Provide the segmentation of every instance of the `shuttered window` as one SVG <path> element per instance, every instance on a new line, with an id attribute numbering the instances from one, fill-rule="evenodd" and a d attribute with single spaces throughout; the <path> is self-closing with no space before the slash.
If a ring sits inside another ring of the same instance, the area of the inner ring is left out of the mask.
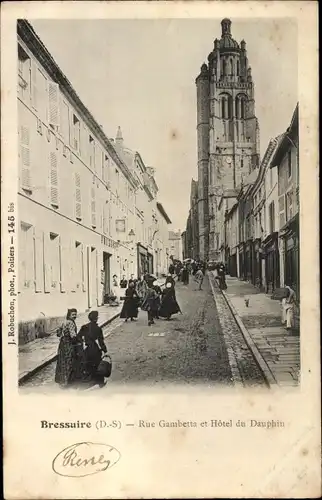
<path id="1" fill-rule="evenodd" d="M 48 98 L 48 84 L 47 79 L 43 73 L 38 69 L 36 78 L 37 82 L 37 91 L 36 89 L 37 97 L 37 106 L 38 114 L 41 120 L 46 123 L 48 120 L 49 103 Z"/>
<path id="2" fill-rule="evenodd" d="M 96 144 L 95 151 L 95 169 L 98 175 L 101 176 L 102 172 L 102 150 L 98 144 Z"/>
<path id="3" fill-rule="evenodd" d="M 61 100 L 60 107 L 60 132 L 66 144 L 69 143 L 70 126 L 69 115 L 69 109 L 68 105 L 65 101 Z"/>
<path id="4" fill-rule="evenodd" d="M 108 183 L 109 179 L 110 164 L 109 157 L 105 154 L 103 152 L 103 165 L 102 178 L 105 183 Z"/>
<path id="5" fill-rule="evenodd" d="M 33 230 L 31 225 L 21 221 L 19 239 L 19 291 L 21 292 L 27 289 L 29 290 L 33 290 L 34 276 L 34 255 L 33 234 Z"/>
<path id="6" fill-rule="evenodd" d="M 44 285 L 44 264 L 43 243 L 44 245 L 43 238 L 43 231 L 37 228 L 34 228 L 34 263 L 35 285 L 35 291 L 39 293 L 43 291 Z"/>
<path id="7" fill-rule="evenodd" d="M 89 164 L 92 169 L 95 170 L 95 144 L 94 140 L 90 135 L 89 138 Z"/>
<path id="8" fill-rule="evenodd" d="M 27 101 L 30 100 L 30 93 L 31 71 L 31 62 L 29 57 L 22 47 L 18 43 L 18 93 L 21 98 Z"/>
<path id="9" fill-rule="evenodd" d="M 281 229 L 284 225 L 286 221 L 285 218 L 285 196 L 284 194 L 279 197 L 279 226 Z"/>
<path id="10" fill-rule="evenodd" d="M 59 126 L 59 86 L 57 83 L 49 81 L 48 84 L 48 96 L 49 100 L 48 115 L 48 121 L 51 126 L 56 130 Z"/>
<path id="11" fill-rule="evenodd" d="M 73 115 L 73 141 L 72 145 L 76 152 L 80 152 L 80 122 L 76 115 Z"/>
<path id="12" fill-rule="evenodd" d="M 82 206 L 81 187 L 81 179 L 80 174 L 76 172 L 75 175 L 75 205 L 76 219 L 81 221 L 82 217 Z"/>
<path id="13" fill-rule="evenodd" d="M 91 189 L 91 211 L 92 227 L 95 228 L 97 223 L 96 210 L 96 196 L 95 185 L 93 185 Z"/>
<path id="14" fill-rule="evenodd" d="M 31 98 L 32 106 L 36 111 L 38 106 L 37 99 L 37 77 L 38 69 L 36 64 L 33 60 L 31 67 Z"/>
<path id="15" fill-rule="evenodd" d="M 31 181 L 31 160 L 30 137 L 30 132 L 29 128 L 25 126 L 20 126 L 20 166 L 21 184 L 21 188 L 28 192 L 32 192 Z"/>
<path id="16" fill-rule="evenodd" d="M 58 208 L 59 204 L 58 195 L 58 157 L 57 153 L 52 151 L 51 153 L 50 151 L 50 202 L 53 207 Z"/>

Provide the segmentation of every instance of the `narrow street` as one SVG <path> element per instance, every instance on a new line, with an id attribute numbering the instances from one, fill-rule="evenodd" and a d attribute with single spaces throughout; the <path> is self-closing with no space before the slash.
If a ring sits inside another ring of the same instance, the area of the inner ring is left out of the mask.
<path id="1" fill-rule="evenodd" d="M 103 391 L 108 391 L 110 384 L 146 384 L 150 386 L 159 383 L 188 384 L 207 384 L 234 385 L 238 383 L 246 386 L 264 384 L 263 376 L 252 356 L 234 319 L 220 291 L 216 288 L 212 289 L 208 279 L 205 279 L 202 291 L 197 291 L 196 283 L 190 279 L 189 287 L 176 283 L 177 298 L 183 314 L 174 316 L 171 321 L 157 320 L 155 326 L 148 326 L 146 312 L 140 311 L 138 320 L 132 323 L 117 319 L 103 330 L 108 348 L 113 361 L 112 375 Z M 60 390 L 54 382 L 55 363 L 51 363 L 27 381 L 21 388 L 21 392 L 46 392 L 53 389 Z"/>

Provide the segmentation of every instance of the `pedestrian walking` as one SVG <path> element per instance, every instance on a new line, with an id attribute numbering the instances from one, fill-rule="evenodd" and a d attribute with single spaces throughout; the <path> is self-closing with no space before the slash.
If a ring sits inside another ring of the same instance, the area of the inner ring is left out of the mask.
<path id="1" fill-rule="evenodd" d="M 125 319 L 126 323 L 130 317 L 132 322 L 138 315 L 138 309 L 139 297 L 137 291 L 136 291 L 134 282 L 130 281 L 125 293 L 124 302 L 123 306 L 121 311 L 120 318 Z"/>
<path id="2" fill-rule="evenodd" d="M 139 306 L 141 307 L 143 303 L 146 296 L 147 291 L 148 287 L 146 282 L 144 278 L 144 276 L 141 276 L 140 280 L 138 281 L 136 289 L 139 299 Z"/>
<path id="3" fill-rule="evenodd" d="M 77 310 L 73 308 L 67 311 L 66 319 L 58 330 L 56 335 L 60 338 L 55 375 L 55 382 L 59 384 L 63 389 L 77 382 L 82 380 L 84 372 L 84 363 L 82 343 L 77 340 L 77 327 L 75 322 L 77 315 Z"/>
<path id="4" fill-rule="evenodd" d="M 199 268 L 195 274 L 194 280 L 198 283 L 198 290 L 202 290 L 202 286 L 204 277 L 204 275 L 201 268 Z"/>
<path id="5" fill-rule="evenodd" d="M 165 288 L 162 293 L 161 308 L 160 306 L 159 316 L 170 320 L 172 315 L 182 311 L 176 299 L 174 286 L 168 281 Z"/>
<path id="6" fill-rule="evenodd" d="M 188 285 L 189 283 L 189 270 L 187 265 L 185 265 L 182 271 L 182 281 L 184 285 Z"/>
<path id="7" fill-rule="evenodd" d="M 175 268 L 173 263 L 172 262 L 169 266 L 169 269 L 168 270 L 170 275 L 173 275 L 175 272 Z"/>
<path id="8" fill-rule="evenodd" d="M 226 275 L 225 266 L 222 264 L 221 264 L 218 269 L 217 275 L 218 273 L 219 286 L 221 290 L 226 290 L 227 288 L 226 279 Z"/>
<path id="9" fill-rule="evenodd" d="M 97 370 L 102 358 L 102 353 L 107 353 L 107 348 L 104 339 L 101 327 L 97 324 L 99 315 L 97 311 L 91 311 L 88 316 L 89 321 L 90 322 L 82 326 L 77 336 L 78 341 L 85 344 L 84 356 L 86 377 L 85 381 L 89 380 L 102 387 L 105 385 L 104 376 L 98 374 Z"/>
<path id="10" fill-rule="evenodd" d="M 160 303 L 158 294 L 152 285 L 148 287 L 147 291 L 146 296 L 142 305 L 141 309 L 147 312 L 148 320 L 148 325 L 150 326 L 154 324 L 155 324 L 154 319 L 157 316 L 159 316 L 159 303 Z"/>
<path id="11" fill-rule="evenodd" d="M 287 289 L 287 297 L 282 299 L 282 324 L 286 326 L 286 329 L 290 330 L 291 329 L 295 327 L 294 315 L 296 303 L 296 296 L 295 291 L 289 286 L 284 287 Z"/>

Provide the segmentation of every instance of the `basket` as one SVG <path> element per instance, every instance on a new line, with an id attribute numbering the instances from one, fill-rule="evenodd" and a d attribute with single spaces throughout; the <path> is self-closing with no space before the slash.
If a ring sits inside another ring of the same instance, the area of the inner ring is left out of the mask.
<path id="1" fill-rule="evenodd" d="M 105 378 L 109 378 L 111 374 L 112 370 L 112 361 L 110 356 L 109 355 L 105 355 L 101 360 L 99 365 L 97 369 L 97 374 L 104 377 Z"/>

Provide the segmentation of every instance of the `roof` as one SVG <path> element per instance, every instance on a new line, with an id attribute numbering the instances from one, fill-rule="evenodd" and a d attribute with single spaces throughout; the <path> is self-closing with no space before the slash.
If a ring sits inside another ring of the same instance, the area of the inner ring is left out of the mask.
<path id="1" fill-rule="evenodd" d="M 164 207 L 163 206 L 160 202 L 157 202 L 156 204 L 157 208 L 168 224 L 171 224 L 171 220 L 170 219 L 165 211 Z"/>
<path id="2" fill-rule="evenodd" d="M 291 119 L 290 125 L 284 133 L 280 136 L 279 142 L 273 156 L 271 160 L 270 168 L 273 168 L 279 164 L 285 154 L 289 149 L 292 145 L 292 143 L 295 148 L 299 147 L 294 143 L 293 139 L 298 140 L 298 135 L 299 113 L 299 103 L 297 103 Z"/>

